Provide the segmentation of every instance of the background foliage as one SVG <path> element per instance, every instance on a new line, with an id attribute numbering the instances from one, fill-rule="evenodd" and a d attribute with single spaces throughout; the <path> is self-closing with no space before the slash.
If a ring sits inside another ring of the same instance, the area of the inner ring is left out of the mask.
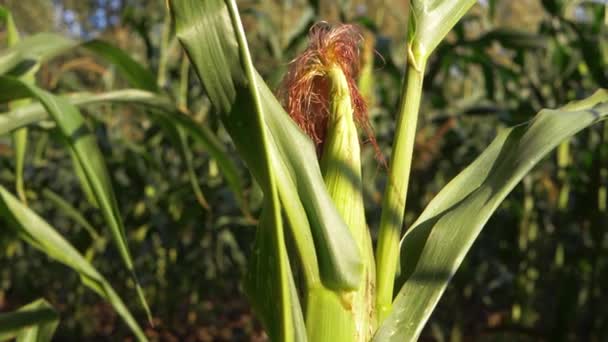
<path id="1" fill-rule="evenodd" d="M 104 154 L 117 196 L 135 266 L 154 317 L 155 326 L 144 329 L 150 337 L 165 340 L 248 340 L 265 338 L 244 300 L 239 284 L 253 239 L 255 223 L 261 204 L 261 193 L 239 160 L 235 158 L 244 187 L 245 205 L 231 188 L 217 163 L 202 143 L 178 133 L 170 134 L 142 108 L 104 103 L 82 109 Z M 495 340 L 599 340 L 608 335 L 607 285 L 608 281 L 606 194 L 608 183 L 608 125 L 603 123 L 584 131 L 533 170 L 500 207 L 474 245 L 427 325 L 422 337 L 428 341 Z M 480 1 L 438 48 L 427 68 L 406 220 L 408 226 L 438 190 L 480 153 L 503 127 L 523 122 L 544 107 L 551 107 L 590 95 L 596 87 L 608 87 L 608 34 L 604 7 L 596 1 L 527 0 L 523 1 Z M 401 1 L 243 1 L 239 3 L 255 65 L 270 85 L 277 87 L 289 61 L 305 46 L 308 29 L 315 20 L 355 22 L 365 28 L 367 55 L 361 85 L 367 96 L 378 143 L 386 156 L 390 149 L 405 55 L 406 10 Z M 120 0 L 72 1 L 4 0 L 23 37 L 42 31 L 54 31 L 79 39 L 101 38 L 126 51 L 157 75 L 156 83 L 197 121 L 206 123 L 233 157 L 234 149 L 171 33 L 164 1 Z M 85 199 L 68 153 L 53 126 L 42 123 L 31 127 L 24 169 L 25 192 L 29 205 L 71 241 L 120 293 L 131 293 L 133 285 L 115 248 L 111 249 L 103 218 Z M 59 340 L 129 336 L 129 331 L 109 306 L 84 288 L 77 274 L 18 240 L 4 229 L 0 233 L 0 311 L 10 311 L 41 297 L 46 298 L 62 317 L 55 336 Z M 57 94 L 79 91 L 98 92 L 125 88 L 129 85 L 116 68 L 88 50 L 76 49 L 43 64 L 35 77 L 39 86 Z M 378 227 L 381 192 L 387 171 L 374 160 L 374 150 L 368 146 L 363 149 L 366 207 L 369 226 Z M 15 150 L 9 135 L 0 136 L 0 184 L 11 190 L 15 188 Z M 135 296 L 122 296 L 142 324 L 146 317 Z M 69 214 L 66 204 L 84 215 L 80 219 Z"/>

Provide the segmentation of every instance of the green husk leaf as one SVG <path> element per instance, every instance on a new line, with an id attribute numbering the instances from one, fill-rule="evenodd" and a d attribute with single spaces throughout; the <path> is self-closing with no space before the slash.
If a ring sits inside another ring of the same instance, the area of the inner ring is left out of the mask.
<path id="1" fill-rule="evenodd" d="M 316 161 L 316 153 L 310 141 L 291 120 L 256 71 L 254 79 L 246 80 L 240 62 L 237 42 L 227 14 L 221 1 L 209 2 L 202 5 L 195 5 L 186 1 L 173 1 L 172 7 L 180 6 L 183 18 L 178 18 L 174 11 L 177 21 L 177 36 L 187 52 L 199 76 L 212 103 L 222 114 L 222 121 L 253 174 L 264 188 L 263 178 L 267 171 L 262 168 L 258 160 L 259 156 L 251 142 L 255 140 L 249 113 L 251 109 L 247 85 L 255 84 L 260 95 L 261 105 L 265 110 L 263 119 L 268 130 L 270 145 L 270 153 L 276 155 L 277 164 L 282 165 L 287 169 L 281 174 L 289 176 L 290 180 L 279 181 L 279 185 L 284 184 L 294 184 L 296 188 L 310 224 L 319 260 L 319 267 L 324 283 L 333 288 L 352 289 L 358 285 L 361 279 L 362 264 L 353 238 L 335 208 L 325 189 L 319 167 Z M 282 198 L 289 191 L 278 190 L 284 203 L 292 200 Z M 306 233 L 294 232 L 295 237 Z M 303 248 L 298 247 L 302 256 Z M 180 27 L 180 22 L 188 22 Z M 293 213 L 298 209 L 291 208 Z M 310 262 L 302 262 L 306 266 Z"/>
<path id="2" fill-rule="evenodd" d="M 350 89 L 345 75 L 338 65 L 329 68 L 327 77 L 331 84 L 331 102 L 323 153 L 321 160 L 321 167 L 327 190 L 341 216 L 349 228 L 363 257 L 364 266 L 363 281 L 356 290 L 348 293 L 335 293 L 319 290 L 311 294 L 312 303 L 309 303 L 306 319 L 308 335 L 311 340 L 352 341 L 368 342 L 375 328 L 375 298 L 374 294 L 375 266 L 370 236 L 366 223 L 362 189 L 359 135 L 355 124 Z"/>

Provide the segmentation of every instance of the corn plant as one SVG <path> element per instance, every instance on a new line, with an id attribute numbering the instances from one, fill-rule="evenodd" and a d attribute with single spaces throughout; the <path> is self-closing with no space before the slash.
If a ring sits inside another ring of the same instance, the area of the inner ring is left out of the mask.
<path id="1" fill-rule="evenodd" d="M 585 100 L 572 103 L 555 110 L 542 110 L 532 121 L 501 132 L 482 154 L 438 193 L 405 235 L 401 236 L 424 72 L 429 56 L 475 1 L 411 1 L 409 14 L 408 63 L 397 120 L 384 197 L 375 259 L 370 251 L 370 238 L 362 208 L 358 138 L 354 138 L 355 122 L 365 129 L 365 117 L 360 114 L 359 96 L 352 80 L 356 61 L 349 43 L 331 36 L 341 34 L 333 30 L 323 35 L 313 29 L 310 48 L 295 60 L 281 92 L 287 92 L 285 104 L 293 121 L 253 67 L 235 1 L 205 1 L 170 1 L 178 38 L 187 52 L 212 102 L 251 171 L 264 190 L 266 201 L 245 283 L 250 300 L 273 340 L 353 340 L 402 341 L 416 340 L 447 285 L 486 222 L 504 198 L 533 166 L 563 140 L 607 115 L 607 93 L 601 90 Z M 294 274 L 301 274 L 302 282 L 298 283 Z"/>
<path id="2" fill-rule="evenodd" d="M 388 162 L 378 153 L 378 163 L 388 174 L 383 200 L 380 227 L 367 227 L 361 181 L 360 135 L 374 144 L 374 137 L 356 81 L 362 37 L 353 26 L 321 23 L 312 26 L 309 47 L 293 61 L 277 94 L 273 93 L 254 67 L 235 0 L 168 0 L 176 35 L 201 81 L 213 107 L 265 196 L 244 283 L 245 292 L 272 341 L 415 341 L 482 228 L 507 195 L 532 168 L 564 140 L 608 116 L 608 92 L 601 90 L 585 99 L 554 109 L 541 110 L 531 121 L 501 131 L 485 151 L 437 194 L 406 232 L 402 234 L 424 75 L 429 57 L 452 28 L 476 1 L 472 0 L 410 0 L 407 57 L 408 63 L 402 88 L 392 152 Z M 9 112 L 0 114 L 0 133 L 13 133 L 16 142 L 24 145 L 25 127 L 49 118 L 56 125 L 74 160 L 74 167 L 88 200 L 103 213 L 113 241 L 133 279 L 142 305 L 147 312 L 146 298 L 140 288 L 126 243 L 124 229 L 104 160 L 77 107 L 98 103 L 130 103 L 150 108 L 150 115 L 179 139 L 185 133 L 202 143 L 220 164 L 228 183 L 242 201 L 243 188 L 234 167 L 213 134 L 186 115 L 159 89 L 150 73 L 119 50 L 100 41 L 78 42 L 49 34 L 25 38 L 0 54 L 0 102 L 11 103 Z M 86 259 L 25 203 L 22 180 L 15 178 L 18 198 L 5 188 L 0 188 L 0 215 L 10 231 L 34 247 L 77 271 L 86 285 L 110 302 L 139 340 L 147 339 L 112 287 Z M 38 64 L 74 47 L 86 48 L 114 63 L 134 88 L 98 94 L 54 95 L 36 86 L 27 74 Z M 11 314 L 0 315 L 0 338 L 39 333 L 42 339 L 50 339 L 58 316 L 41 300 Z M 370 231 L 377 228 L 378 233 L 375 253 Z M 14 102 L 27 97 L 39 103 Z"/>

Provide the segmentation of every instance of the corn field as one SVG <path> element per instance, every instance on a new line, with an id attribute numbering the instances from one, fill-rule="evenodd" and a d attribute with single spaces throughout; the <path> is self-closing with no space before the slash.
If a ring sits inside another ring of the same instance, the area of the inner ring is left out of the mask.
<path id="1" fill-rule="evenodd" d="M 202 0 L 54 0 L 45 5 L 32 0 L 2 0 L 0 8 L 0 341 L 377 341 L 604 341 L 608 335 L 608 215 L 608 10 L 607 1 L 551 0 L 268 1 Z"/>

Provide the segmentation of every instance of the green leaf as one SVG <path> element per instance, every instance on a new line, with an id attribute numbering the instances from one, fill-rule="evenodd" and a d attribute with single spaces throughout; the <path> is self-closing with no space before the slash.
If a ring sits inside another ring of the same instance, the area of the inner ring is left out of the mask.
<path id="1" fill-rule="evenodd" d="M 12 134 L 12 138 L 15 154 L 15 176 L 16 188 L 19 198 L 25 203 L 27 203 L 25 192 L 24 177 L 25 156 L 27 148 L 27 140 L 28 132 L 26 128 L 16 130 Z M 9 47 L 11 47 L 18 43 L 20 39 L 18 31 L 10 12 L 0 5 L 0 17 L 4 19 L 7 33 L 7 43 Z M 22 76 L 23 80 L 35 84 L 35 68 L 32 71 Z M 9 108 L 13 109 L 25 105 L 29 103 L 29 100 L 22 100 L 9 103 Z"/>
<path id="2" fill-rule="evenodd" d="M 34 247 L 40 250 L 52 258 L 68 266 L 78 272 L 84 284 L 107 300 L 130 328 L 140 342 L 147 340 L 140 328 L 118 295 L 110 285 L 84 257 L 52 227 L 29 208 L 21 203 L 1 185 L 0 187 L 0 215 L 8 224 L 5 229 L 11 229 L 21 238 Z"/>
<path id="3" fill-rule="evenodd" d="M 264 114 L 263 119 L 269 135 L 269 152 L 272 156 L 273 165 L 284 168 L 276 175 L 291 178 L 278 180 L 281 202 L 293 204 L 286 211 L 301 214 L 300 208 L 304 208 L 313 236 L 323 283 L 334 289 L 355 289 L 361 280 L 363 264 L 354 240 L 326 191 L 313 144 L 292 121 L 261 77 L 254 71 L 255 77 L 246 79 L 241 63 L 245 64 L 239 55 L 239 45 L 223 2 L 215 0 L 201 4 L 190 1 L 170 1 L 177 24 L 177 35 L 197 72 L 212 103 L 222 115 L 221 119 L 250 170 L 263 188 L 267 188 L 263 180 L 267 171 L 259 162 L 260 153 L 256 150 L 254 125 L 252 121 L 255 116 L 249 114 L 254 107 L 248 86 L 256 84 Z M 313 270 L 311 257 L 304 252 L 311 249 L 305 237 L 310 233 L 298 231 L 304 224 L 290 225 L 300 256 L 305 256 L 304 267 Z M 290 184 L 295 185 L 300 203 L 294 203 L 295 199 L 283 197 L 292 190 L 281 188 Z"/>
<path id="4" fill-rule="evenodd" d="M 476 238 L 490 217 L 504 199 L 525 175 L 545 156 L 562 141 L 608 116 L 608 92 L 603 89 L 585 100 L 573 103 L 556 110 L 543 109 L 532 121 L 501 132 L 491 144 L 479 157 L 440 191 L 401 240 L 401 273 L 397 285 L 403 284 L 394 302 L 392 311 L 374 337 L 374 341 L 416 341 L 451 278 L 455 273 Z"/>
<path id="5" fill-rule="evenodd" d="M 389 174 L 384 192 L 376 255 L 377 283 L 377 306 L 378 316 L 381 323 L 390 310 L 394 290 L 393 285 L 397 266 L 398 242 L 403 224 L 410 178 L 411 165 L 424 78 L 424 72 L 429 56 L 453 27 L 476 1 L 472 0 L 409 0 L 408 65 L 400 102 L 397 123 L 391 156 Z"/>
<path id="6" fill-rule="evenodd" d="M 0 75 L 10 72 L 14 75 L 18 76 L 30 70 L 36 65 L 42 61 L 47 60 L 72 49 L 79 43 L 75 41 L 56 34 L 48 33 L 40 33 L 33 36 L 27 37 L 23 39 L 18 43 L 10 48 L 0 52 Z"/>
<path id="7" fill-rule="evenodd" d="M 27 329 L 21 331 L 17 336 L 16 341 L 19 342 L 50 342 L 59 323 L 59 318 L 58 315 L 54 320 L 47 322 L 41 322 Z M 53 310 L 52 306 L 44 299 L 40 299 L 29 304 L 19 309 L 19 311 L 42 310 L 48 309 Z"/>
<path id="8" fill-rule="evenodd" d="M 78 162 L 78 157 L 74 149 L 70 148 L 68 143 L 63 139 L 64 146 L 69 152 L 70 156 L 72 160 L 72 165 L 76 176 L 80 183 L 83 192 L 89 204 L 93 206 L 94 208 L 99 209 L 99 205 L 97 200 L 93 189 L 91 184 L 88 180 L 85 170 L 83 168 L 82 164 Z"/>
<path id="9" fill-rule="evenodd" d="M 13 312 L 5 313 L 0 313 L 0 341 L 4 341 L 16 337 L 18 341 L 31 341 L 42 342 L 51 341 L 53 335 L 59 320 L 59 316 L 52 306 L 45 299 L 39 299 L 24 306 Z"/>
<path id="10" fill-rule="evenodd" d="M 123 261 L 135 283 L 136 290 L 140 300 L 150 320 L 151 315 L 133 266 L 122 221 L 109 175 L 102 155 L 93 136 L 88 129 L 84 120 L 77 108 L 64 99 L 53 95 L 35 86 L 19 80 L 4 76 L 0 76 L 0 84 L 4 87 L 8 87 L 12 89 L 17 89 L 39 100 L 56 123 L 74 158 L 74 162 L 81 168 L 85 176 L 86 183 L 93 193 L 106 222 Z"/>
<path id="11" fill-rule="evenodd" d="M 96 55 L 101 57 L 116 67 L 129 83 L 133 87 L 154 92 L 159 90 L 156 84 L 156 80 L 153 74 L 146 68 L 131 58 L 127 53 L 111 44 L 100 40 L 92 40 L 87 42 L 82 43 L 82 47 L 92 52 Z"/>
<path id="12" fill-rule="evenodd" d="M 97 233 L 97 231 L 81 213 L 63 198 L 49 189 L 42 189 L 42 196 L 51 202 L 64 214 L 69 217 L 85 229 L 93 241 L 97 241 L 103 238 Z"/>
<path id="13" fill-rule="evenodd" d="M 129 83 L 141 89 L 157 91 L 154 76 L 149 71 L 123 51 L 108 43 L 97 40 L 92 40 L 84 43 L 51 33 L 42 33 L 26 38 L 16 45 L 18 36 L 15 29 L 15 34 L 11 35 L 15 44 L 9 49 L 0 54 L 0 70 L 8 70 L 15 67 L 11 72 L 34 84 L 34 79 L 33 75 L 40 64 L 60 54 L 68 52 L 79 46 L 86 48 L 116 66 Z M 25 200 L 23 181 L 23 173 L 24 159 L 27 143 L 27 129 L 16 130 L 13 134 L 13 141 L 15 146 L 16 164 L 16 176 L 17 190 L 21 199 Z M 95 198 L 93 190 L 87 180 L 85 172 L 79 162 L 74 162 L 74 168 L 89 202 L 95 207 L 99 206 Z M 11 110 L 27 104 L 30 100 L 22 100 L 11 103 Z M 4 65 L 2 56 L 6 56 L 8 64 Z M 72 150 L 71 155 L 75 160 L 76 156 Z M 11 93 L 7 92 L 5 96 Z"/>
<path id="14" fill-rule="evenodd" d="M 135 104 L 152 110 L 160 116 L 186 132 L 197 142 L 203 145 L 209 154 L 217 161 L 218 165 L 246 215 L 249 215 L 241 177 L 236 165 L 228 155 L 223 145 L 209 128 L 199 124 L 180 112 L 170 100 L 163 96 L 150 92 L 132 89 L 126 89 L 96 94 L 84 93 L 78 93 L 64 98 L 69 102 L 78 107 L 102 103 Z M 14 129 L 46 119 L 48 115 L 42 106 L 38 104 L 34 104 L 6 113 L 0 114 L 0 136 Z M 0 81 L 0 102 L 14 98 L 26 96 L 27 94 Z"/>
<path id="15" fill-rule="evenodd" d="M 74 49 L 80 47 L 87 49 L 108 62 L 116 66 L 119 71 L 132 86 L 149 91 L 157 91 L 158 89 L 154 75 L 146 68 L 134 60 L 126 53 L 122 50 L 106 42 L 99 40 L 94 40 L 83 42 L 67 38 L 58 34 L 50 33 L 40 33 L 26 37 L 10 48 L 5 50 L 0 53 L 0 75 L 10 72 L 12 76 L 18 76 L 31 70 L 34 66 L 47 61 L 59 55 L 70 52 Z"/>
<path id="16" fill-rule="evenodd" d="M 9 47 L 15 44 L 19 40 L 19 36 L 18 31 L 11 13 L 8 9 L 3 6 L 0 6 L 0 20 L 3 20 L 5 24 L 6 30 L 7 42 Z"/>
<path id="17" fill-rule="evenodd" d="M 283 234 L 271 223 L 272 217 L 266 204 L 258 225 L 253 251 L 253 255 L 249 260 L 244 282 L 245 290 L 257 315 L 261 320 L 269 336 L 272 341 L 307 341 L 303 315 L 284 243 Z"/>
<path id="18" fill-rule="evenodd" d="M 26 38 L 16 47 L 0 53 L 0 70 L 8 70 L 20 64 L 42 63 L 60 54 L 68 52 L 77 47 L 82 47 L 90 51 L 116 66 L 121 73 L 131 85 L 140 89 L 157 92 L 158 89 L 154 75 L 146 68 L 134 60 L 125 52 L 104 41 L 96 40 L 81 42 L 69 39 L 57 34 L 41 33 Z M 123 92 L 119 91 L 97 96 L 96 100 L 91 99 L 92 95 L 86 95 L 74 101 L 93 102 L 113 101 L 120 102 L 131 102 L 136 101 L 148 107 L 158 107 L 166 112 L 162 115 L 168 116 L 168 121 L 181 126 L 200 143 L 204 145 L 216 160 L 236 196 L 241 208 L 246 216 L 250 216 L 241 179 L 236 167 L 223 151 L 224 147 L 214 136 L 210 130 L 197 124 L 181 115 L 177 115 L 177 122 L 173 117 L 177 111 L 175 106 L 166 97 L 161 95 L 159 99 L 154 99 L 160 95 L 153 95 L 126 90 Z M 0 84 L 0 88 L 5 92 L 0 91 L 0 101 L 27 96 L 26 94 L 18 95 L 19 89 L 11 89 Z M 19 121 L 10 122 L 8 116 L 5 121 L 0 116 L 0 132 L 4 132 L 7 127 L 21 126 Z M 7 58 L 13 64 L 2 66 L 2 61 Z M 201 192 L 193 185 L 194 190 L 199 199 Z M 89 194 L 86 186 L 83 182 L 85 193 Z M 20 74 L 28 69 L 23 69 L 15 74 Z M 91 198 L 91 202 L 95 205 L 95 201 Z M 77 171 L 79 166 L 75 166 Z M 45 115 L 40 113 L 41 117 Z"/>
<path id="19" fill-rule="evenodd" d="M 12 140 L 14 148 L 15 158 L 15 176 L 16 190 L 21 201 L 27 203 L 25 191 L 24 176 L 25 161 L 25 157 L 27 150 L 27 144 L 28 132 L 27 128 L 22 128 L 12 132 Z M 12 102 L 10 108 L 15 108 L 15 104 Z"/>
<path id="20" fill-rule="evenodd" d="M 174 125 L 172 122 L 161 116 L 156 117 L 156 122 L 161 122 L 162 127 L 168 135 L 172 142 L 179 150 L 182 160 L 186 167 L 187 174 L 193 191 L 199 203 L 205 210 L 209 210 L 210 208 L 208 203 L 199 184 L 195 171 L 193 161 L 192 152 L 188 144 L 188 137 L 184 128 L 178 125 Z"/>
<path id="21" fill-rule="evenodd" d="M 255 309 L 259 312 L 271 338 L 277 341 L 292 341 L 305 339 L 302 314 L 294 286 L 285 244 L 280 202 L 278 196 L 275 171 L 271 166 L 272 156 L 269 152 L 269 143 L 271 138 L 264 124 L 264 118 L 267 114 L 256 85 L 255 72 L 251 63 L 243 29 L 235 2 L 230 2 L 227 7 L 222 1 L 171 1 L 170 6 L 176 27 L 177 35 L 202 79 L 212 101 L 223 115 L 222 120 L 233 138 L 238 149 L 249 156 L 248 162 L 255 164 L 256 178 L 265 193 L 265 201 L 262 219 L 258 228 L 254 249 L 245 286 L 253 301 Z M 273 297 L 261 296 L 261 291 L 272 291 Z M 231 77 L 232 71 L 238 71 L 237 83 Z M 225 75 L 217 75 L 214 71 L 225 72 Z M 237 131 L 241 139 L 234 139 Z M 225 43 L 235 44 L 229 47 Z"/>
<path id="22" fill-rule="evenodd" d="M 410 17 L 409 22 L 410 26 L 409 35 L 410 62 L 414 64 L 417 70 L 422 63 L 426 63 L 428 57 L 444 38 L 453 27 L 476 2 L 476 0 L 410 0 Z"/>
<path id="23" fill-rule="evenodd" d="M 135 88 L 156 92 L 159 92 L 154 75 L 145 67 L 134 60 L 122 50 L 106 42 L 99 40 L 93 40 L 86 42 L 82 42 L 71 40 L 59 35 L 47 33 L 43 33 L 26 38 L 15 50 L 19 51 L 24 50 L 29 51 L 29 54 L 17 54 L 13 62 L 17 64 L 24 63 L 27 58 L 41 63 L 60 54 L 68 52 L 77 47 L 82 47 L 116 66 L 121 75 Z M 195 125 L 192 129 L 186 128 L 187 133 L 193 135 L 197 141 L 202 142 L 212 156 L 218 160 L 218 164 L 235 195 L 240 206 L 246 216 L 250 216 L 241 179 L 234 164 L 221 151 L 224 147 L 214 138 L 210 137 L 214 134 L 205 127 L 201 126 L 189 120 L 188 125 Z M 177 112 L 176 107 L 163 96 L 161 101 L 152 101 L 148 99 L 142 101 L 144 105 L 148 105 L 152 102 L 160 103 L 163 110 Z M 199 186 L 194 181 L 191 174 L 191 182 L 195 193 L 200 202 L 203 197 Z M 6 89 L 5 93 L 0 94 L 0 99 L 9 99 L 16 96 L 14 89 Z M 121 93 L 109 94 L 107 101 L 116 101 L 129 102 L 129 100 L 123 100 L 119 99 Z M 167 121 L 174 124 L 183 124 L 183 120 L 177 123 L 169 116 Z M 42 39 L 45 43 L 54 42 L 59 48 L 51 44 L 41 44 Z M 88 197 L 90 193 L 83 182 L 83 186 Z M 93 205 L 97 205 L 92 197 L 88 199 Z M 104 100 L 100 97 L 97 103 Z M 7 50 L 4 54 L 11 54 Z M 132 95 L 124 93 L 127 97 Z M 140 97 L 139 93 L 134 97 Z M 1 127 L 0 132 L 5 130 Z M 2 58 L 0 53 L 0 64 Z M 77 165 L 75 170 L 79 170 Z"/>

